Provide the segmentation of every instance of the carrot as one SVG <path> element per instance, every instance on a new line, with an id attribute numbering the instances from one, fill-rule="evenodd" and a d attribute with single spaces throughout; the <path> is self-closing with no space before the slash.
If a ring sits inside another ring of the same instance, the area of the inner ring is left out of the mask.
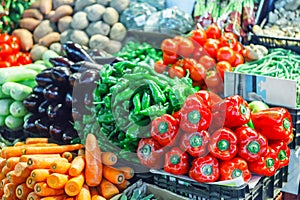
<path id="1" fill-rule="evenodd" d="M 103 178 L 99 186 L 101 193 L 104 198 L 108 199 L 118 194 L 119 194 L 119 190 L 118 189 L 115 185 L 104 178 Z"/>
<path id="2" fill-rule="evenodd" d="M 33 179 L 30 175 L 26 180 L 26 186 L 31 189 L 34 189 L 34 186 L 37 182 L 34 180 Z"/>
<path id="3" fill-rule="evenodd" d="M 27 197 L 27 200 L 40 200 L 40 197 L 33 191 L 34 192 L 30 192 Z"/>
<path id="4" fill-rule="evenodd" d="M 66 158 L 70 163 L 73 159 L 73 154 L 72 153 L 68 151 L 69 152 L 64 152 L 62 155 L 63 158 Z"/>
<path id="5" fill-rule="evenodd" d="M 26 176 L 25 178 L 23 177 L 16 176 L 15 172 L 14 171 L 10 171 L 6 176 L 6 177 L 10 183 L 14 183 L 14 184 L 18 185 L 25 182 L 26 180 Z"/>
<path id="6" fill-rule="evenodd" d="M 15 165 L 19 162 L 19 157 L 11 157 L 9 158 L 8 158 L 6 162 L 6 166 L 11 170 L 14 169 Z"/>
<path id="7" fill-rule="evenodd" d="M 85 174 L 86 184 L 91 187 L 99 185 L 102 179 L 102 168 L 101 155 L 101 151 L 98 145 L 98 142 L 96 137 L 92 134 L 88 134 L 86 139 L 85 150 L 85 155 L 86 163 Z"/>
<path id="8" fill-rule="evenodd" d="M 1 151 L 1 157 L 7 159 L 11 157 L 20 157 L 22 155 L 25 148 L 26 147 L 21 146 L 17 147 L 10 146 L 8 147 L 3 147 Z"/>
<path id="9" fill-rule="evenodd" d="M 83 171 L 85 167 L 85 158 L 82 156 L 78 156 L 76 157 L 75 157 L 71 163 L 71 165 L 69 171 L 69 175 L 72 176 L 76 176 L 80 175 Z"/>
<path id="10" fill-rule="evenodd" d="M 130 167 L 126 166 L 121 167 L 117 168 L 122 172 L 123 172 L 123 173 L 125 177 L 125 179 L 129 179 L 133 178 L 134 174 L 134 169 Z"/>
<path id="11" fill-rule="evenodd" d="M 38 147 L 30 146 L 25 148 L 27 149 L 23 149 L 22 153 L 25 154 L 57 154 L 62 154 L 63 152 L 70 151 L 74 151 L 82 148 L 84 146 L 81 144 L 73 144 L 69 145 L 53 146 L 42 147 Z"/>
<path id="12" fill-rule="evenodd" d="M 64 194 L 64 189 L 54 189 L 48 186 L 46 182 L 39 182 L 34 185 L 34 192 L 38 195 L 42 197 L 49 196 L 60 195 Z"/>
<path id="13" fill-rule="evenodd" d="M 32 192 L 32 189 L 28 188 L 26 185 L 26 183 L 23 183 L 21 184 L 16 187 L 16 192 L 15 190 L 17 198 L 21 199 L 22 200 L 26 200 L 27 197 L 30 192 Z"/>
<path id="14" fill-rule="evenodd" d="M 102 152 L 101 155 L 102 163 L 105 165 L 107 165 L 111 166 L 116 164 L 117 162 L 117 158 L 116 154 L 115 154 L 112 152 Z"/>
<path id="15" fill-rule="evenodd" d="M 41 198 L 40 200 L 65 200 L 67 198 L 66 195 L 57 195 L 55 196 L 50 196 Z"/>
<path id="16" fill-rule="evenodd" d="M 46 183 L 47 181 L 48 186 L 54 189 L 60 189 L 64 188 L 65 185 L 69 179 L 69 176 L 65 174 L 54 173 L 50 174 L 47 178 Z"/>
<path id="17" fill-rule="evenodd" d="M 48 143 L 48 138 L 26 138 L 25 143 L 28 144 L 43 143 Z"/>
<path id="18" fill-rule="evenodd" d="M 71 165 L 71 163 L 65 163 L 67 162 L 56 160 L 58 161 L 53 161 L 55 162 L 51 163 L 50 167 L 50 171 L 54 173 L 59 173 L 64 174 L 68 173 L 69 169 Z"/>
<path id="19" fill-rule="evenodd" d="M 15 191 L 17 186 L 15 183 L 9 183 L 5 184 L 5 185 L 3 189 L 4 193 L 2 198 L 2 200 L 4 196 L 6 199 L 10 199 L 12 200 L 17 199 Z"/>
<path id="20" fill-rule="evenodd" d="M 18 146 L 22 146 L 26 143 L 22 142 L 16 142 L 13 146 L 17 147 Z"/>
<path id="21" fill-rule="evenodd" d="M 9 183 L 8 179 L 6 178 L 5 178 L 1 180 L 0 185 L 0 189 L 3 190 L 4 186 L 8 183 Z"/>
<path id="22" fill-rule="evenodd" d="M 6 166 L 5 165 L 2 169 L 1 173 L 3 173 L 5 175 L 9 172 L 13 170 L 11 169 Z"/>
<path id="23" fill-rule="evenodd" d="M 76 196 L 70 197 L 71 196 L 67 196 L 64 200 L 75 200 Z"/>
<path id="24" fill-rule="evenodd" d="M 6 164 L 6 159 L 1 157 L 0 158 L 0 167 L 1 171 L 2 169 Z"/>
<path id="25" fill-rule="evenodd" d="M 84 156 L 85 154 L 85 150 L 83 149 L 79 149 L 77 153 L 78 156 Z"/>
<path id="26" fill-rule="evenodd" d="M 47 178 L 50 174 L 50 170 L 48 169 L 35 169 L 31 171 L 30 177 L 36 182 L 44 182 L 48 179 Z"/>
<path id="27" fill-rule="evenodd" d="M 68 162 L 68 160 L 64 158 L 50 157 L 31 157 L 27 159 L 27 164 L 30 170 L 31 169 L 50 169 L 50 165 L 55 161 L 58 160 Z"/>
<path id="28" fill-rule="evenodd" d="M 3 189 L 0 189 L 0 196 L 1 198 L 4 194 L 4 193 Z"/>
<path id="29" fill-rule="evenodd" d="M 0 173 L 0 179 L 1 181 L 4 177 L 5 179 L 5 173 L 4 175 L 1 171 Z"/>
<path id="30" fill-rule="evenodd" d="M 37 143 L 33 144 L 25 144 L 18 146 L 21 147 L 26 147 L 24 148 L 29 147 L 41 147 L 56 146 L 60 146 L 58 144 L 54 143 Z"/>
<path id="31" fill-rule="evenodd" d="M 85 180 L 83 174 L 79 174 L 81 175 L 74 177 L 69 180 L 68 181 L 65 185 L 64 189 L 66 194 L 69 196 L 76 196 L 80 191 L 83 186 Z"/>
<path id="32" fill-rule="evenodd" d="M 106 179 L 114 184 L 121 184 L 125 179 L 124 173 L 118 169 L 110 166 L 103 165 L 103 177 L 106 178 Z"/>
<path id="33" fill-rule="evenodd" d="M 91 196 L 91 200 L 107 200 L 105 198 L 100 195 L 99 195 L 98 191 L 96 187 L 92 187 L 90 188 Z"/>
<path id="34" fill-rule="evenodd" d="M 27 162 L 28 158 L 35 157 L 45 157 L 49 158 L 50 157 L 54 157 L 61 158 L 60 154 L 35 154 L 33 155 L 23 155 L 20 157 L 19 162 Z"/>
<path id="35" fill-rule="evenodd" d="M 126 180 L 124 181 L 122 181 L 124 182 L 120 184 L 116 184 L 116 187 L 120 190 L 118 191 L 122 191 L 126 189 L 130 184 L 130 182 Z"/>
<path id="36" fill-rule="evenodd" d="M 89 188 L 90 187 L 86 185 L 86 184 L 84 184 L 80 191 L 78 195 L 76 195 L 76 200 L 91 200 L 91 194 Z"/>
<path id="37" fill-rule="evenodd" d="M 14 169 L 14 171 L 16 175 L 16 176 L 26 178 L 30 175 L 31 171 L 28 166 L 26 162 L 20 162 L 18 163 L 17 163 Z"/>

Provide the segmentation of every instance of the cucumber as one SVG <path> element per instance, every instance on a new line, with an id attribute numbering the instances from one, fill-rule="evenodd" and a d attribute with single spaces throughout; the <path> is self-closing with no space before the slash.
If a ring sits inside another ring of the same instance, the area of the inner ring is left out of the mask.
<path id="1" fill-rule="evenodd" d="M 24 117 L 28 112 L 27 110 L 21 101 L 17 101 L 13 102 L 10 106 L 10 110 L 9 110 L 11 115 L 15 117 Z"/>
<path id="2" fill-rule="evenodd" d="M 3 84 L 2 87 L 2 91 L 4 94 L 9 96 L 10 94 L 10 90 L 14 87 L 15 83 L 13 82 L 7 82 Z"/>
<path id="3" fill-rule="evenodd" d="M 12 99 L 0 99 L 0 115 L 6 116 L 10 114 L 9 109 L 10 111 L 10 105 L 15 101 Z"/>
<path id="4" fill-rule="evenodd" d="M 5 120 L 6 116 L 0 115 L 0 127 L 5 126 Z"/>
<path id="5" fill-rule="evenodd" d="M 39 73 L 48 67 L 45 66 L 45 64 L 41 64 L 33 63 L 32 64 L 28 64 L 23 66 L 23 68 L 30 69 L 35 71 Z"/>
<path id="6" fill-rule="evenodd" d="M 2 85 L 0 85 L 0 99 L 9 98 L 9 95 L 3 93 L 2 89 Z"/>
<path id="7" fill-rule="evenodd" d="M 0 84 L 3 84 L 7 82 L 16 82 L 23 81 L 29 79 L 35 79 L 35 77 L 39 73 L 31 69 L 22 68 L 22 67 L 15 68 L 11 67 L 12 68 L 2 68 L 0 71 Z"/>
<path id="8" fill-rule="evenodd" d="M 22 117 L 15 117 L 11 115 L 8 115 L 5 119 L 5 124 L 8 129 L 13 130 L 18 130 L 22 128 L 23 122 L 24 122 Z"/>
<path id="9" fill-rule="evenodd" d="M 33 79 L 29 79 L 24 81 L 18 82 L 16 83 L 18 83 L 32 88 L 37 85 L 37 82 Z"/>
<path id="10" fill-rule="evenodd" d="M 37 60 L 33 63 L 36 64 L 40 64 L 45 65 L 45 62 L 42 60 Z"/>
<path id="11" fill-rule="evenodd" d="M 28 95 L 32 93 L 32 88 L 21 84 L 15 83 L 14 87 L 12 88 L 11 88 L 10 92 L 10 96 L 15 100 L 19 101 L 23 101 Z"/>

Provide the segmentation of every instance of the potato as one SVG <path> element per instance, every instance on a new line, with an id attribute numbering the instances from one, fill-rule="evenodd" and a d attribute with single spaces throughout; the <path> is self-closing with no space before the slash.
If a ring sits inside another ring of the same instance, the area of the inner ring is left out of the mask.
<path id="1" fill-rule="evenodd" d="M 54 51 L 60 55 L 62 55 L 62 46 L 60 42 L 54 42 L 56 43 L 52 43 L 49 48 L 49 49 Z"/>
<path id="2" fill-rule="evenodd" d="M 25 29 L 15 29 L 12 33 L 12 35 L 16 36 L 20 39 L 21 43 L 21 50 L 25 51 L 29 51 L 33 46 L 33 36 L 31 32 L 29 30 Z"/>
<path id="3" fill-rule="evenodd" d="M 30 52 L 30 55 L 33 61 L 40 60 L 42 59 L 42 56 L 45 51 L 47 51 L 47 47 L 41 45 L 35 44 L 32 48 Z"/>
<path id="4" fill-rule="evenodd" d="M 71 27 L 70 26 L 70 25 L 72 21 L 72 17 L 70 16 L 67 16 L 60 18 L 58 22 L 58 28 L 59 32 L 63 32 Z"/>
<path id="5" fill-rule="evenodd" d="M 130 0 L 111 0 L 110 5 L 110 6 L 114 8 L 120 13 L 128 7 L 130 3 Z"/>
<path id="6" fill-rule="evenodd" d="M 70 24 L 72 28 L 80 30 L 87 28 L 89 24 L 89 22 L 87 18 L 87 14 L 85 12 L 81 11 L 77 12 L 73 15 L 73 18 L 71 24 Z"/>
<path id="7" fill-rule="evenodd" d="M 96 0 L 98 4 L 100 4 L 106 7 L 109 5 L 110 0 Z"/>
<path id="8" fill-rule="evenodd" d="M 38 20 L 42 20 L 43 18 L 43 14 L 42 16 L 41 12 L 37 9 L 30 8 L 32 9 L 28 9 L 23 12 L 22 17 L 23 18 L 34 18 Z"/>
<path id="9" fill-rule="evenodd" d="M 32 1 L 31 5 L 30 3 L 30 8 L 38 8 L 39 9 L 41 4 L 41 0 L 34 0 L 36 1 Z"/>
<path id="10" fill-rule="evenodd" d="M 41 0 L 40 7 L 41 14 L 42 13 L 46 15 L 52 10 L 52 0 Z"/>
<path id="11" fill-rule="evenodd" d="M 73 30 L 71 29 L 67 29 L 67 30 L 61 33 L 60 36 L 60 43 L 63 44 L 67 42 L 69 39 L 70 41 L 70 36 L 73 32 Z"/>
<path id="12" fill-rule="evenodd" d="M 73 5 L 75 0 L 52 0 L 53 2 L 53 8 L 54 10 L 63 5 L 68 5 L 72 6 Z"/>
<path id="13" fill-rule="evenodd" d="M 87 27 L 86 31 L 89 36 L 94 36 L 92 35 L 100 34 L 106 36 L 109 34 L 110 30 L 110 26 L 107 24 L 101 21 L 96 21 L 98 22 L 93 22 L 89 24 L 88 29 Z"/>
<path id="14" fill-rule="evenodd" d="M 97 0 L 76 0 L 75 5 L 75 9 L 76 11 L 80 11 L 84 9 L 84 7 L 91 5 L 97 2 L 95 1 Z"/>
<path id="15" fill-rule="evenodd" d="M 119 13 L 116 11 L 117 10 L 111 7 L 108 7 L 103 15 L 103 18 L 104 22 L 110 25 L 112 25 L 118 22 L 119 20 Z"/>
<path id="16" fill-rule="evenodd" d="M 39 44 L 44 46 L 49 47 L 52 43 L 57 42 L 61 41 L 60 40 L 60 34 L 57 32 L 53 32 L 51 33 L 50 33 L 43 37 L 38 41 Z"/>
<path id="17" fill-rule="evenodd" d="M 55 12 L 55 15 L 50 18 L 50 21 L 55 22 L 56 22 L 61 18 L 65 16 L 69 16 L 73 14 L 73 8 L 69 5 L 63 5 L 59 7 L 58 7 Z"/>
<path id="18" fill-rule="evenodd" d="M 105 7 L 99 4 L 95 4 L 84 8 L 84 12 L 88 13 L 87 14 L 87 16 L 88 20 L 93 21 L 97 21 L 101 19 L 103 14 L 104 14 L 105 10 Z"/>
<path id="19" fill-rule="evenodd" d="M 57 28 L 56 29 L 56 25 L 48 20 L 45 20 L 41 22 L 36 28 L 33 33 L 34 39 L 34 40 L 36 43 L 43 37 L 52 32 L 55 32 Z"/>
<path id="20" fill-rule="evenodd" d="M 87 46 L 89 42 L 89 38 L 87 34 L 83 31 L 79 30 L 73 30 L 71 34 L 70 35 L 70 40 L 81 45 Z"/>
<path id="21" fill-rule="evenodd" d="M 89 43 L 89 47 L 92 49 L 102 50 L 106 48 L 109 42 L 109 38 L 105 36 L 98 34 L 97 35 L 93 35 L 90 40 Z"/>
<path id="22" fill-rule="evenodd" d="M 107 53 L 114 54 L 120 51 L 122 46 L 122 43 L 120 41 L 110 40 L 106 48 L 104 49 Z"/>
<path id="23" fill-rule="evenodd" d="M 20 27 L 32 31 L 41 23 L 41 21 L 34 18 L 24 18 L 20 20 L 19 23 Z"/>
<path id="24" fill-rule="evenodd" d="M 114 40 L 121 41 L 125 38 L 127 32 L 125 26 L 121 23 L 117 22 L 119 23 L 114 24 L 111 29 L 110 34 L 110 39 Z"/>

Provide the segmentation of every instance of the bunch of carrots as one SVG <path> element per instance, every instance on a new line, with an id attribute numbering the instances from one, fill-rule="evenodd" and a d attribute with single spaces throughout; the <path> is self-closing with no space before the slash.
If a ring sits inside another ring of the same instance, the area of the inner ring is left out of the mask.
<path id="1" fill-rule="evenodd" d="M 54 143 L 49 143 L 47 138 L 27 138 L 25 142 L 18 142 L 13 146 L 3 148 L 1 152 L 0 165 L 0 197 L 3 200 L 72 200 L 103 200 L 108 199 L 122 192 L 129 185 L 129 181 L 135 173 L 131 167 L 123 166 L 117 166 L 117 156 L 112 152 L 101 152 L 96 138 L 93 134 L 89 134 L 86 140 L 86 144 L 59 145 Z"/>

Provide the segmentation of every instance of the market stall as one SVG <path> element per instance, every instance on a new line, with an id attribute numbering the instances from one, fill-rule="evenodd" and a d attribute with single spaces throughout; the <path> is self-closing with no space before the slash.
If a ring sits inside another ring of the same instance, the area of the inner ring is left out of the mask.
<path id="1" fill-rule="evenodd" d="M 182 2 L 165 0 L 2 0 L 0 7 L 0 166 L 0 196 L 4 199 L 50 200 L 83 199 L 99 200 L 104 199 L 120 200 L 173 199 L 250 199 L 254 200 L 299 198 L 300 168 L 299 154 L 300 136 L 299 116 L 300 6 L 297 1 L 211 0 L 201 0 Z"/>

